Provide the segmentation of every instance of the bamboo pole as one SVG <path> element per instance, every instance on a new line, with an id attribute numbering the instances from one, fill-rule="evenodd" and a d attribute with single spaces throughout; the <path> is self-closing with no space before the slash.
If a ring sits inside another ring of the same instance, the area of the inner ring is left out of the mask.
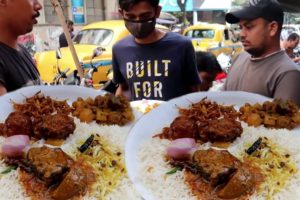
<path id="1" fill-rule="evenodd" d="M 66 20 L 63 14 L 63 11 L 60 4 L 58 0 L 51 0 L 52 5 L 53 5 L 56 12 L 58 16 L 63 29 L 64 34 L 65 34 L 68 45 L 70 50 L 76 67 L 81 80 L 83 80 L 84 76 L 83 70 L 80 65 L 80 63 L 78 57 L 78 56 L 74 47 L 74 45 L 69 32 L 66 22 Z"/>

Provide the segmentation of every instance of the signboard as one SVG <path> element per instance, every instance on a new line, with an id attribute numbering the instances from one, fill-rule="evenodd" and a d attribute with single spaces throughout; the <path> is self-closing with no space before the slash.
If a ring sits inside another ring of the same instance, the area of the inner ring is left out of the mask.
<path id="1" fill-rule="evenodd" d="M 180 8 L 177 3 L 177 0 L 160 0 L 160 3 L 159 3 L 162 8 L 162 11 L 171 12 L 176 12 L 181 11 Z M 187 1 L 186 6 L 186 11 L 193 11 L 193 0 L 184 0 Z"/>
<path id="2" fill-rule="evenodd" d="M 231 1 L 233 0 L 193 0 L 193 6 L 194 10 L 229 10 L 231 7 Z"/>
<path id="3" fill-rule="evenodd" d="M 73 0 L 71 1 L 72 3 L 72 10 L 73 20 L 75 24 L 85 24 L 85 20 L 84 5 L 84 0 Z"/>

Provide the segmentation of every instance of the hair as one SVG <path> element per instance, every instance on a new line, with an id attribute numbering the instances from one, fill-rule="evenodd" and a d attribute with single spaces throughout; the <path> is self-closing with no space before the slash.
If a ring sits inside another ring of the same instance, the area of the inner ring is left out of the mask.
<path id="1" fill-rule="evenodd" d="M 296 33 L 292 33 L 288 36 L 287 41 L 294 41 L 299 39 L 300 38 L 298 34 Z"/>
<path id="2" fill-rule="evenodd" d="M 133 6 L 141 2 L 147 2 L 151 5 L 156 8 L 156 6 L 157 8 L 159 4 L 159 0 L 119 0 L 119 7 L 124 10 L 126 11 L 130 10 Z"/>
<path id="3" fill-rule="evenodd" d="M 221 66 L 220 65 L 217 60 L 215 55 L 209 52 L 197 51 L 196 54 L 196 60 L 197 68 L 198 72 L 206 72 L 212 74 L 222 72 Z"/>
<path id="4" fill-rule="evenodd" d="M 66 23 L 68 26 L 73 25 L 74 25 L 74 22 L 71 20 L 67 19 L 66 22 Z"/>

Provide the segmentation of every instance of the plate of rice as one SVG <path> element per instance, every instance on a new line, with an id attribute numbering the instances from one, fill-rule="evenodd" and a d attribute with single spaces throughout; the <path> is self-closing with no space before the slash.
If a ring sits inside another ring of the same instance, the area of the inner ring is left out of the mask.
<path id="1" fill-rule="evenodd" d="M 252 104 L 260 103 L 261 104 L 272 99 L 256 94 L 244 92 L 200 92 L 186 95 L 166 102 L 142 117 L 132 128 L 126 142 L 125 153 L 125 159 L 128 175 L 144 199 L 149 200 L 161 199 L 166 200 L 179 199 L 183 200 L 198 199 L 206 199 L 198 196 L 194 193 L 186 183 L 185 174 L 185 170 L 175 170 L 166 159 L 167 149 L 170 145 L 172 141 L 166 139 L 162 139 L 154 136 L 162 132 L 165 127 L 168 127 L 179 114 L 179 108 L 186 108 L 206 98 L 221 105 L 232 106 L 237 110 L 247 103 Z M 298 189 L 300 185 L 300 146 L 298 145 L 300 141 L 300 129 L 296 128 L 292 130 L 284 129 L 269 129 L 263 126 L 253 127 L 242 121 L 240 121 L 243 130 L 242 134 L 233 141 L 227 147 L 214 147 L 211 142 L 198 143 L 196 148 L 205 150 L 210 148 L 226 150 L 232 155 L 241 161 L 250 160 L 262 173 L 264 178 L 258 189 L 245 199 L 300 199 L 300 192 Z M 244 152 L 251 147 L 259 138 L 263 138 L 264 144 L 254 155 L 250 156 Z"/>
<path id="2" fill-rule="evenodd" d="M 81 122 L 78 118 L 74 117 L 74 122 L 76 126 L 74 132 L 67 137 L 62 143 L 58 145 L 62 151 L 75 160 L 79 158 L 85 160 L 89 165 L 93 167 L 96 181 L 89 190 L 85 192 L 84 196 L 77 197 L 74 199 L 125 199 L 132 200 L 141 198 L 127 175 L 124 158 L 124 151 L 125 143 L 128 133 L 135 121 L 130 122 L 123 126 L 115 125 L 106 125 L 93 122 L 89 123 Z M 22 104 L 28 98 L 39 93 L 56 100 L 66 101 L 70 106 L 79 97 L 83 99 L 89 98 L 94 98 L 99 95 L 101 96 L 106 94 L 106 92 L 78 86 L 30 86 L 12 92 L 0 97 L 0 104 L 1 108 L 0 117 L 0 123 L 4 123 L 6 119 L 14 109 L 13 104 L 18 103 Z M 1 186 L 0 193 L 0 199 L 12 199 L 16 200 L 33 199 L 42 199 L 42 196 L 35 196 L 29 193 L 34 191 L 34 187 L 28 192 L 21 182 L 28 181 L 31 177 L 21 172 L 20 167 L 16 168 L 9 167 L 5 161 L 3 156 L 0 160 L 0 182 Z M 82 146 L 92 135 L 94 139 L 92 145 L 83 153 L 78 152 Z M 54 144 L 42 139 L 37 141 L 31 142 L 33 146 L 45 145 L 52 148 Z M 140 115 L 139 111 L 133 110 L 136 120 Z M 5 141 L 5 137 L 0 136 L 0 146 Z"/>

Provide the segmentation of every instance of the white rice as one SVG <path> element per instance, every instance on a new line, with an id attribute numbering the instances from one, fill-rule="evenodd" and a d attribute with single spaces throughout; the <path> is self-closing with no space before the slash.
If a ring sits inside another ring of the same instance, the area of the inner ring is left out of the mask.
<path id="1" fill-rule="evenodd" d="M 191 193 L 191 192 L 184 182 L 183 173 L 179 171 L 171 175 L 167 175 L 165 174 L 173 168 L 164 161 L 164 157 L 166 153 L 166 149 L 170 141 L 153 138 L 140 146 L 139 155 L 139 180 L 154 197 L 154 199 L 172 200 L 183 199 L 181 200 L 190 199 L 196 199 Z M 272 129 L 272 130 L 261 127 L 256 128 L 250 127 L 244 123 L 242 123 L 243 129 L 243 135 L 239 138 L 228 148 L 229 152 L 236 156 L 241 152 L 245 150 L 243 146 L 245 142 L 251 144 L 259 138 L 257 137 L 266 137 L 274 143 L 279 145 L 288 151 L 291 157 L 296 164 L 298 172 L 287 181 L 284 188 L 273 196 L 272 200 L 293 200 L 300 199 L 300 138 L 293 137 L 290 131 L 283 129 L 278 130 Z M 266 199 L 266 195 L 263 191 L 258 194 L 253 194 L 250 199 L 253 200 L 257 200 Z M 206 149 L 210 147 L 209 142 L 199 147 L 202 149 Z"/>
<path id="2" fill-rule="evenodd" d="M 172 167 L 166 163 L 164 159 L 167 146 L 170 142 L 169 140 L 154 138 L 141 146 L 139 153 L 139 164 L 140 162 L 139 171 L 139 176 L 140 180 L 145 187 L 152 193 L 154 197 L 153 199 L 174 200 L 181 199 L 179 200 L 197 199 L 192 197 L 192 195 L 187 186 L 183 180 L 183 172 L 179 171 L 174 174 L 170 175 L 166 175 L 166 172 L 172 170 Z"/>
<path id="3" fill-rule="evenodd" d="M 113 144 L 118 147 L 118 151 L 121 151 L 124 157 L 124 152 L 125 142 L 130 129 L 130 125 L 122 127 L 118 126 L 100 126 L 94 122 L 89 124 L 82 123 L 75 117 L 76 128 L 73 134 L 68 137 L 65 142 L 61 147 L 63 151 L 64 151 L 71 156 L 74 157 L 76 151 L 78 151 L 77 148 L 92 134 L 98 134 L 104 137 Z M 31 199 L 26 197 L 25 192 L 19 182 L 17 170 L 14 170 L 7 174 L 0 175 L 0 200 L 22 200 Z M 126 175 L 120 182 L 119 186 L 106 197 L 107 200 L 140 200 L 141 198 L 132 183 Z M 97 199 L 93 194 L 86 194 L 83 200 L 92 200 Z M 0 162 L 0 172 L 4 170 L 7 166 L 2 162 Z M 4 140 L 4 137 L 0 137 L 0 146 Z"/>

